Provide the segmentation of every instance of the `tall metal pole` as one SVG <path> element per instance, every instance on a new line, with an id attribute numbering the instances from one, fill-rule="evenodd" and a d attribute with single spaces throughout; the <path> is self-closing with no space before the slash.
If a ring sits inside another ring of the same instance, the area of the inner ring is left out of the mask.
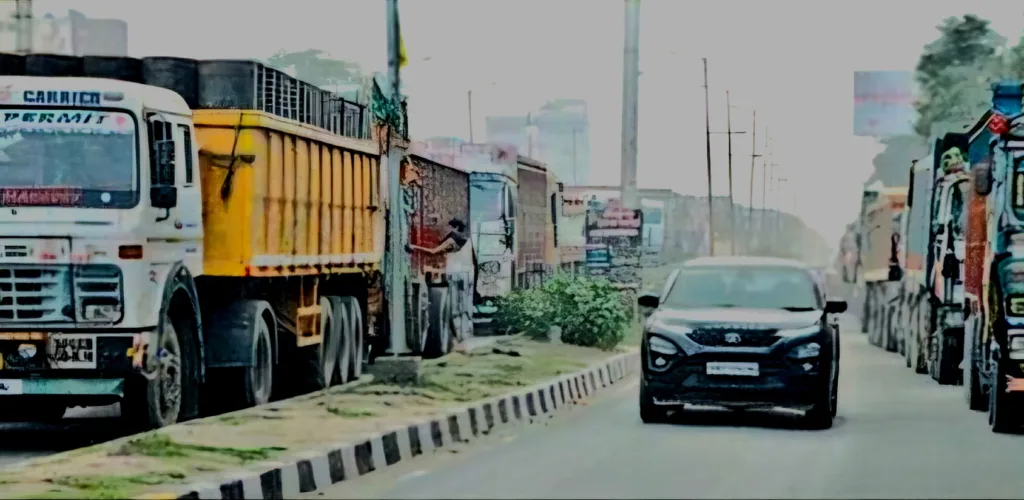
<path id="1" fill-rule="evenodd" d="M 639 78 L 639 58 L 640 0 L 625 0 L 625 15 L 623 75 L 622 137 L 621 152 L 621 197 L 624 208 L 631 209 L 639 208 L 636 195 L 638 108 Z"/>
<path id="2" fill-rule="evenodd" d="M 22 54 L 31 54 L 34 38 L 33 31 L 34 23 L 32 13 L 33 9 L 32 4 L 32 0 L 15 0 L 15 13 L 14 13 L 16 40 L 15 52 Z"/>
<path id="3" fill-rule="evenodd" d="M 473 125 L 472 96 L 472 90 L 467 90 L 468 104 L 468 114 L 469 136 L 469 140 L 470 144 L 474 144 L 474 129 Z"/>
<path id="4" fill-rule="evenodd" d="M 405 295 L 406 253 L 400 236 L 403 232 L 401 210 L 400 164 L 403 153 L 393 144 L 393 131 L 389 125 L 381 132 L 388 134 L 386 141 L 388 148 L 386 152 L 389 197 L 387 214 L 388 224 L 387 242 L 389 253 L 389 259 L 386 276 L 390 334 L 390 353 L 394 355 L 409 353 L 405 332 Z M 399 35 L 398 0 L 387 0 L 387 50 L 390 97 L 396 104 L 400 102 L 400 81 L 399 54 L 400 48 Z"/>
<path id="5" fill-rule="evenodd" d="M 710 129 L 709 110 L 708 80 L 707 71 L 707 58 L 702 58 L 704 70 L 704 83 L 703 87 L 705 91 L 706 125 L 706 146 L 707 168 L 708 190 L 708 220 L 709 254 L 714 255 L 714 241 L 713 206 L 711 147 L 710 139 L 711 135 Z"/>
<path id="6" fill-rule="evenodd" d="M 731 108 L 729 92 L 730 91 L 726 90 L 727 112 L 727 138 L 728 170 L 729 204 L 730 226 L 730 254 L 735 256 L 735 241 L 736 237 L 735 226 L 735 216 L 734 203 L 733 182 L 732 159 L 732 145 L 731 138 L 732 134 L 731 123 Z"/>
<path id="7" fill-rule="evenodd" d="M 767 191 L 767 173 L 771 159 L 771 154 L 769 148 L 769 142 L 768 127 L 766 127 L 765 147 L 765 151 L 768 156 L 762 163 L 762 194 L 761 213 L 759 219 L 759 226 L 758 231 L 762 238 L 764 238 L 764 224 L 765 214 L 767 207 L 766 201 Z"/>
<path id="8" fill-rule="evenodd" d="M 578 129 L 573 129 L 572 152 L 573 178 L 573 185 L 579 185 L 577 175 L 577 137 Z"/>
<path id="9" fill-rule="evenodd" d="M 756 110 L 753 111 L 752 134 L 752 148 L 749 187 L 748 225 L 748 239 L 747 237 L 748 252 L 752 251 L 754 234 L 753 228 L 754 192 L 755 159 L 760 156 L 756 152 Z"/>

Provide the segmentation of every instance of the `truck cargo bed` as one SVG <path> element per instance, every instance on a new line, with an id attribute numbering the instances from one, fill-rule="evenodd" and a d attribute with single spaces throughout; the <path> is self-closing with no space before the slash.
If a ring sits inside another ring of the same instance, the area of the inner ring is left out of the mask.
<path id="1" fill-rule="evenodd" d="M 282 276 L 353 271 L 358 266 L 379 265 L 383 250 L 382 211 L 376 210 L 380 204 L 378 155 L 374 142 L 335 135 L 321 129 L 259 111 L 219 110 L 197 110 L 194 114 L 200 158 L 204 211 L 205 240 L 204 271 L 209 276 Z"/>

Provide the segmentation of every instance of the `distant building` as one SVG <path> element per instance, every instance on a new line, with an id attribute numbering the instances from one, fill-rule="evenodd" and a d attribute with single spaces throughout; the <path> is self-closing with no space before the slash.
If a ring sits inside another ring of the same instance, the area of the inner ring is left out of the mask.
<path id="1" fill-rule="evenodd" d="M 70 10 L 64 15 L 47 14 L 35 16 L 31 21 L 32 39 L 31 52 L 66 55 L 128 56 L 127 23 L 119 19 L 92 19 L 75 10 Z M 0 7 L 0 51 L 13 51 L 17 46 L 17 34 L 19 27 L 14 17 L 13 2 L 9 2 L 10 6 L 5 9 Z"/>
<path id="2" fill-rule="evenodd" d="M 514 144 L 521 154 L 543 161 L 567 185 L 587 185 L 590 180 L 590 163 L 589 120 L 586 101 L 578 99 L 560 99 L 548 103 L 535 112 L 522 116 L 488 116 L 485 121 L 488 142 Z"/>

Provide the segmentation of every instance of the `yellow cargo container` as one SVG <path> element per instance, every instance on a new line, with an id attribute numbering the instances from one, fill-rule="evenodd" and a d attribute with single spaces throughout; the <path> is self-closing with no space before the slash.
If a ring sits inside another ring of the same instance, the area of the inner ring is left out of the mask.
<path id="1" fill-rule="evenodd" d="M 384 243 L 374 241 L 381 220 L 378 154 L 372 141 L 348 138 L 262 112 L 239 110 L 198 110 L 193 114 L 199 146 L 204 212 L 204 272 L 213 276 L 289 276 L 358 271 L 379 266 Z"/>

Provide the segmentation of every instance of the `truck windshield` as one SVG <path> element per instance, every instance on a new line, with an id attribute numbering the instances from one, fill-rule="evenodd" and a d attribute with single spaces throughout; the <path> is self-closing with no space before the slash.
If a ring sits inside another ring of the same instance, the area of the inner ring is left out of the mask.
<path id="1" fill-rule="evenodd" d="M 128 208 L 137 204 L 137 135 L 135 121 L 129 113 L 83 110 L 43 110 L 29 109 L 0 109 L 0 202 L 0 206 L 58 206 L 108 208 Z"/>
<path id="2" fill-rule="evenodd" d="M 475 222 L 482 222 L 501 220 L 501 201 L 503 182 L 496 180 L 472 179 L 470 185 L 470 213 L 471 219 Z"/>

